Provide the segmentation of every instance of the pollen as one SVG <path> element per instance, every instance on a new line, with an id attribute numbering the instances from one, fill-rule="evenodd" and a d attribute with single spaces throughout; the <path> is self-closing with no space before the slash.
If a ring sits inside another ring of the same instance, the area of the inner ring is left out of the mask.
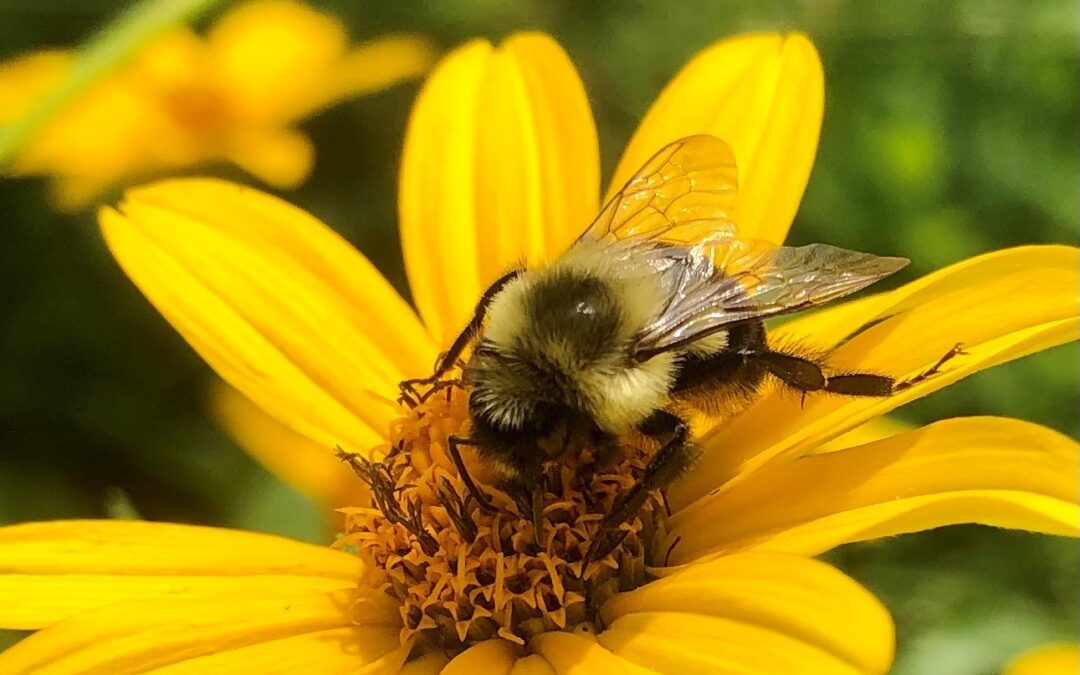
<path id="1" fill-rule="evenodd" d="M 494 475 L 470 448 L 463 458 L 471 475 L 498 510 L 489 513 L 478 506 L 447 452 L 449 435 L 468 437 L 467 393 L 456 387 L 444 387 L 414 407 L 402 407 L 402 416 L 391 425 L 390 444 L 376 449 L 369 458 L 341 453 L 372 490 L 369 505 L 343 509 L 346 524 L 336 546 L 359 553 L 368 571 L 361 584 L 383 590 L 400 603 L 402 641 L 413 640 L 422 649 L 454 652 L 495 636 L 523 645 L 531 635 L 549 631 L 593 631 L 600 622 L 598 608 L 613 594 L 638 587 L 646 581 L 649 544 L 657 539 L 665 511 L 661 494 L 651 494 L 637 515 L 612 532 L 600 524 L 620 496 L 633 486 L 647 464 L 649 450 L 626 446 L 608 466 L 599 466 L 588 447 L 547 465 L 542 479 L 543 507 L 537 533 L 528 504 L 499 488 Z M 601 557 L 594 552 L 611 549 Z"/>

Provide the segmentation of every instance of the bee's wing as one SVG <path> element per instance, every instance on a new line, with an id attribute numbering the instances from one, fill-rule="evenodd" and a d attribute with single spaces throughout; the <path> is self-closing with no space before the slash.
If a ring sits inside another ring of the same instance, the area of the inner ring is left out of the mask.
<path id="1" fill-rule="evenodd" d="M 735 158 L 730 146 L 714 136 L 698 135 L 684 138 L 666 146 L 650 159 L 605 206 L 589 228 L 579 237 L 578 242 L 593 241 L 609 244 L 641 245 L 660 244 L 691 246 L 706 239 L 735 238 L 736 229 L 730 218 L 733 214 L 738 186 Z"/>
<path id="2" fill-rule="evenodd" d="M 605 258 L 625 276 L 656 275 L 661 285 L 663 308 L 638 339 L 634 350 L 639 359 L 686 344 L 741 320 L 767 317 L 808 308 L 854 292 L 902 268 L 909 261 L 901 258 L 885 258 L 820 244 L 795 248 L 738 239 L 733 217 L 738 185 L 734 153 L 726 143 L 712 136 L 698 135 L 677 140 L 654 155 L 603 208 L 600 214 L 574 244 L 599 243 Z"/>
<path id="3" fill-rule="evenodd" d="M 646 328 L 635 343 L 634 352 L 641 359 L 688 344 L 736 322 L 752 318 L 764 318 L 805 309 L 855 292 L 903 268 L 909 261 L 904 258 L 876 256 L 822 244 L 793 247 L 778 247 L 765 243 L 751 243 L 732 240 L 718 246 L 707 243 L 689 248 L 672 247 L 670 255 L 680 258 L 664 267 L 663 287 L 667 302 L 663 310 Z"/>

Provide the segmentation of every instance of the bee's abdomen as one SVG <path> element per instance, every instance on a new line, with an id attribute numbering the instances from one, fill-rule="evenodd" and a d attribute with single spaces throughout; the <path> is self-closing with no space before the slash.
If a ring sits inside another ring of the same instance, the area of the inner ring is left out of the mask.
<path id="1" fill-rule="evenodd" d="M 759 319 L 732 325 L 726 332 L 726 339 L 721 348 L 716 349 L 714 345 L 703 345 L 696 349 L 692 346 L 684 352 L 678 373 L 671 390 L 671 397 L 676 403 L 712 416 L 723 416 L 739 411 L 754 399 L 767 374 L 761 367 L 745 355 L 767 350 L 766 336 L 763 324 Z"/>

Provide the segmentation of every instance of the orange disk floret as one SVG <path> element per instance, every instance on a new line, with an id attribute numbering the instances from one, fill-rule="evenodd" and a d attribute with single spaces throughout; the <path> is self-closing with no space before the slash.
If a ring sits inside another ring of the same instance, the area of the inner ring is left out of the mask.
<path id="1" fill-rule="evenodd" d="M 601 532 L 601 520 L 643 471 L 648 459 L 646 451 L 627 447 L 621 459 L 609 466 L 597 466 L 589 448 L 584 448 L 544 467 L 541 532 L 537 533 L 528 509 L 510 494 L 485 481 L 493 476 L 475 454 L 464 456 L 469 470 L 499 510 L 491 514 L 479 507 L 446 452 L 449 435 L 468 436 L 467 393 L 451 386 L 409 409 L 391 426 L 391 444 L 377 452 L 373 462 L 352 454 L 343 456 L 372 488 L 371 505 L 345 509 L 345 530 L 337 545 L 356 550 L 373 572 L 365 582 L 376 584 L 401 602 L 402 641 L 414 638 L 427 645 L 453 651 L 496 636 L 522 644 L 532 635 L 551 630 L 571 630 L 598 620 L 597 609 L 613 593 L 637 587 L 645 581 L 646 552 L 664 511 L 659 494 L 651 495 L 638 515 L 615 532 Z M 590 561 L 588 551 L 598 537 L 621 537 L 619 544 L 603 557 Z"/>

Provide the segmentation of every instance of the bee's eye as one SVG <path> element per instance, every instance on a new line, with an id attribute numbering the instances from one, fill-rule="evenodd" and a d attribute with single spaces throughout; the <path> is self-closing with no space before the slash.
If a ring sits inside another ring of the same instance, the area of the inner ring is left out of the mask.
<path id="1" fill-rule="evenodd" d="M 580 299 L 575 306 L 575 312 L 580 315 L 588 316 L 592 316 L 597 313 L 597 309 L 593 303 L 584 299 Z"/>

